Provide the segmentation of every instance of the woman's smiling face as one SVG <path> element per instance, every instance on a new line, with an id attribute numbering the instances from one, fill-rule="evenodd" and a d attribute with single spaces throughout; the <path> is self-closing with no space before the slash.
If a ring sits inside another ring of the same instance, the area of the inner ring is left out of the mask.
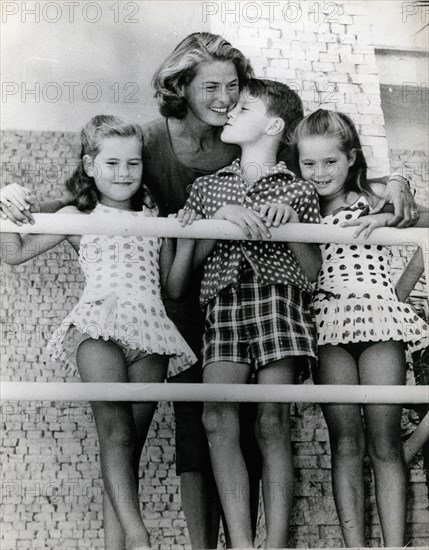
<path id="1" fill-rule="evenodd" d="M 226 123 L 227 117 L 227 113 L 234 107 L 238 100 L 239 94 L 239 81 L 236 69 L 233 62 L 229 61 L 208 61 L 202 63 L 199 67 L 197 73 L 191 83 L 184 87 L 183 92 L 188 104 L 189 109 L 196 118 L 210 126 L 222 126 Z"/>

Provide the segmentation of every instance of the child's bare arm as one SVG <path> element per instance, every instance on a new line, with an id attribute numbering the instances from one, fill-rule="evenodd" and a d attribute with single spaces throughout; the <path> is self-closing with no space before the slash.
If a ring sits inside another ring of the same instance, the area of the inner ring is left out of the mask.
<path id="1" fill-rule="evenodd" d="M 193 269 L 198 269 L 204 263 L 207 258 L 215 248 L 218 240 L 198 239 L 195 246 L 193 265 Z"/>
<path id="2" fill-rule="evenodd" d="M 64 194 L 61 198 L 46 201 L 38 202 L 34 194 L 19 184 L 11 184 L 4 187 L 0 193 L 0 217 L 3 219 L 8 219 L 20 226 L 24 223 L 34 223 L 34 219 L 32 213 L 38 212 L 49 213 L 54 213 L 66 206 L 70 205 L 73 201 L 72 195 Z"/>
<path id="3" fill-rule="evenodd" d="M 214 214 L 213 219 L 227 220 L 239 226 L 247 237 L 251 239 L 259 239 L 270 238 L 271 234 L 259 213 L 243 206 L 236 204 L 226 204 L 218 209 L 216 213 Z"/>
<path id="4" fill-rule="evenodd" d="M 160 272 L 161 284 L 167 296 L 173 299 L 177 299 L 185 292 L 190 280 L 193 269 L 195 242 L 193 239 L 177 239 L 177 242 L 173 239 L 165 239 L 161 250 L 160 261 Z"/>
<path id="5" fill-rule="evenodd" d="M 69 241 L 76 250 L 81 237 L 63 235 L 35 234 L 1 233 L 1 256 L 3 261 L 8 264 L 15 265 L 23 263 L 49 250 L 58 244 L 65 240 Z M 59 212 L 64 213 L 78 213 L 74 207 L 65 207 Z"/>
<path id="6" fill-rule="evenodd" d="M 393 205 L 388 212 L 373 213 L 372 209 L 370 214 L 351 220 L 344 222 L 340 225 L 343 227 L 353 226 L 357 228 L 354 234 L 355 238 L 365 230 L 364 238 L 368 238 L 375 228 L 381 227 L 392 226 L 392 220 L 396 217 L 393 211 Z M 429 227 L 429 209 L 421 205 L 416 204 L 417 217 L 414 223 L 414 227 Z M 380 193 L 380 184 L 372 184 L 371 188 L 378 197 Z"/>

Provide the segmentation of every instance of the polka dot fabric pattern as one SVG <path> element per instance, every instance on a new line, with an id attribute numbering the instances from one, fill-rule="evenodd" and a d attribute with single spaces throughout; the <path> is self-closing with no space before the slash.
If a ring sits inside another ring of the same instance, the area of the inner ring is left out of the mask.
<path id="1" fill-rule="evenodd" d="M 257 211 L 262 205 L 274 203 L 281 204 L 289 204 L 297 213 L 301 223 L 319 223 L 319 204 L 317 195 L 311 184 L 296 177 L 294 173 L 288 170 L 284 162 L 280 162 L 270 170 L 270 174 L 249 185 L 245 180 L 240 168 L 240 161 L 237 159 L 229 166 L 220 170 L 213 175 L 200 177 L 195 181 L 185 208 L 194 210 L 204 218 L 212 218 L 221 207 L 228 204 L 237 204 Z M 248 262 L 256 274 L 260 284 L 290 284 L 304 291 L 312 292 L 313 287 L 306 277 L 294 255 L 286 243 L 270 241 L 219 241 L 215 249 L 206 261 L 200 296 L 203 306 L 230 284 L 237 285 L 241 266 L 244 261 Z"/>
<path id="2" fill-rule="evenodd" d="M 314 301 L 318 334 L 318 345 L 359 342 L 396 340 L 407 343 L 408 350 L 414 352 L 429 345 L 429 326 L 406 304 L 398 301 L 390 276 L 392 256 L 391 248 L 379 245 L 342 245 L 331 243 L 321 245 L 323 264 L 318 279 Z M 351 207 L 322 218 L 322 224 L 338 225 L 344 221 L 357 218 L 368 203 L 363 195 Z"/>
<path id="3" fill-rule="evenodd" d="M 166 313 L 162 302 L 159 275 L 159 256 L 161 245 L 160 239 L 135 236 L 126 236 L 85 235 L 81 238 L 79 253 L 79 262 L 85 277 L 86 285 L 80 300 L 50 339 L 50 345 L 54 358 L 64 358 L 63 341 L 70 327 L 74 326 L 80 333 L 88 335 L 92 338 L 112 339 L 120 341 L 131 349 L 172 356 L 169 362 L 168 377 L 173 376 L 184 370 L 196 362 L 196 357 Z M 114 216 L 121 216 L 125 211 L 109 208 L 98 204 L 90 215 L 105 213 Z M 152 210 L 144 207 L 144 215 L 149 216 L 156 215 Z M 136 212 L 136 216 L 142 215 Z"/>

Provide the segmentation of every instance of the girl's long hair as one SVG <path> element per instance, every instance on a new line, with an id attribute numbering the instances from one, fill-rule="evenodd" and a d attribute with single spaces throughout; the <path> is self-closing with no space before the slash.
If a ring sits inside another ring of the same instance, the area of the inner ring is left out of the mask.
<path id="1" fill-rule="evenodd" d="M 143 148 L 143 142 L 142 131 L 139 125 L 125 121 L 118 117 L 111 115 L 97 115 L 91 119 L 81 132 L 81 146 L 80 161 L 78 167 L 65 183 L 67 191 L 73 196 L 75 206 L 82 211 L 90 211 L 94 209 L 99 199 L 99 195 L 94 178 L 85 173 L 83 158 L 86 154 L 93 158 L 100 152 L 102 141 L 107 138 L 112 137 L 136 137 Z M 154 208 L 155 204 L 147 188 L 141 185 L 140 189 L 132 198 L 132 205 L 134 210 L 141 210 L 143 204 L 150 208 Z"/>
<path id="2" fill-rule="evenodd" d="M 300 141 L 306 138 L 317 136 L 336 137 L 339 143 L 339 148 L 349 159 L 353 149 L 356 151 L 356 159 L 353 165 L 349 169 L 348 175 L 344 187 L 345 193 L 355 192 L 370 197 L 375 196 L 367 181 L 367 165 L 357 131 L 353 122 L 348 116 L 342 113 L 320 109 L 305 117 L 298 123 L 290 134 L 288 142 L 295 161 L 294 165 L 299 166 L 299 145 Z"/>
<path id="3" fill-rule="evenodd" d="M 183 39 L 163 62 L 154 75 L 152 82 L 155 92 L 155 96 L 158 100 L 160 114 L 165 117 L 174 117 L 180 119 L 184 118 L 188 110 L 187 100 L 181 94 L 181 87 L 189 84 L 194 79 L 200 66 L 203 62 L 218 61 L 231 61 L 235 66 L 241 88 L 246 80 L 253 76 L 253 70 L 248 60 L 238 49 L 233 47 L 228 41 L 221 36 L 206 32 L 197 32 L 189 35 Z"/>

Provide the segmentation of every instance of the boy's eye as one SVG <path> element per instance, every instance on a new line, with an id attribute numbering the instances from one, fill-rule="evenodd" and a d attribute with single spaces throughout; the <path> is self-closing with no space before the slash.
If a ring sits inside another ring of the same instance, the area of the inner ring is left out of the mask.
<path id="1" fill-rule="evenodd" d="M 117 162 L 115 161 L 108 161 L 107 164 L 111 166 L 117 165 Z"/>

